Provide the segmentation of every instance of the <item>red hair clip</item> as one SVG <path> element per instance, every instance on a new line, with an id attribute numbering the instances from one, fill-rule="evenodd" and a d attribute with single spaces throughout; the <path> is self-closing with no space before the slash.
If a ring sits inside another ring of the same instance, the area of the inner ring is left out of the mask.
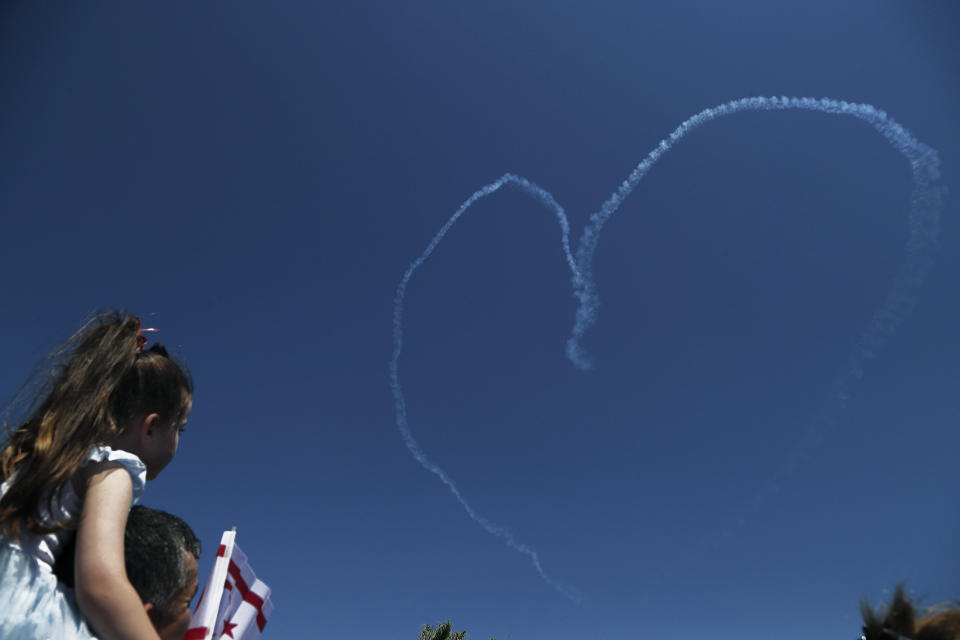
<path id="1" fill-rule="evenodd" d="M 136 321 L 138 327 L 137 331 L 135 352 L 138 354 L 142 353 L 144 345 L 146 344 L 147 340 L 146 336 L 142 335 L 146 332 L 156 332 L 157 328 L 141 328 L 140 320 L 137 316 Z"/>

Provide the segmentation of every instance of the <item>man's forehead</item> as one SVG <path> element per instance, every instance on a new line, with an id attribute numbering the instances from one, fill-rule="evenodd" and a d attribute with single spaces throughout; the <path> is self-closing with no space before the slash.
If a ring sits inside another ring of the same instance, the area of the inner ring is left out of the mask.
<path id="1" fill-rule="evenodd" d="M 183 550 L 185 556 L 187 567 L 188 573 L 196 574 L 198 571 L 198 559 L 193 554 L 193 553 L 186 549 Z"/>
<path id="2" fill-rule="evenodd" d="M 186 569 L 187 585 L 189 586 L 194 582 L 198 580 L 198 559 L 188 550 L 184 548 L 183 552 L 185 556 Z"/>

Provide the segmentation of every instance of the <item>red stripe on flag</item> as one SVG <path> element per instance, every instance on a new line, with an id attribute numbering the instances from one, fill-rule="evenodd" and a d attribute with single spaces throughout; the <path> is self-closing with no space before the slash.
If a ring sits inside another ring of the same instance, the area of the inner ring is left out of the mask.
<path id="1" fill-rule="evenodd" d="M 198 627 L 187 630 L 184 636 L 183 640 L 202 640 L 206 636 L 207 628 L 205 627 Z"/>
<path id="2" fill-rule="evenodd" d="M 244 601 L 249 603 L 257 609 L 256 622 L 261 634 L 266 624 L 266 619 L 262 612 L 263 599 L 258 595 L 250 590 L 243 578 L 239 567 L 231 560 L 228 568 L 229 574 L 233 577 L 239 591 Z"/>
<path id="3" fill-rule="evenodd" d="M 225 545 L 220 545 L 218 549 L 217 556 L 218 557 L 223 557 L 225 554 L 226 549 Z"/>

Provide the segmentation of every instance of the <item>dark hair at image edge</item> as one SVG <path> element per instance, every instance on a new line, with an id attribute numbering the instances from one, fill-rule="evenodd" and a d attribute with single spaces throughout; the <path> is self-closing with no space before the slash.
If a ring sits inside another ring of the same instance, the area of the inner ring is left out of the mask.
<path id="1" fill-rule="evenodd" d="M 168 616 L 173 598 L 186 587 L 188 578 L 183 551 L 189 552 L 198 560 L 201 552 L 201 543 L 192 530 L 183 520 L 166 512 L 141 506 L 131 508 L 125 532 L 125 563 L 128 577 L 144 603 L 152 603 L 161 619 Z"/>
<path id="2" fill-rule="evenodd" d="M 46 382 L 32 399 L 29 416 L 19 426 L 8 428 L 5 446 L 0 453 L 0 474 L 6 480 L 16 479 L 0 501 L 0 523 L 16 539 L 22 526 L 38 535 L 67 528 L 65 524 L 44 522 L 40 512 L 43 503 L 52 514 L 52 502 L 79 469 L 91 446 L 109 444 L 132 422 L 150 413 L 158 413 L 164 423 L 175 428 L 185 421 L 191 407 L 193 382 L 186 368 L 172 359 L 160 343 L 138 352 L 139 320 L 128 312 L 110 310 L 98 313 L 64 344 L 49 355 Z"/>
<path id="3" fill-rule="evenodd" d="M 864 623 L 862 636 L 868 640 L 898 640 L 901 636 L 912 640 L 960 640 L 960 610 L 956 603 L 939 605 L 927 609 L 922 615 L 918 615 L 913 604 L 906 595 L 902 584 L 897 586 L 890 604 L 881 610 L 875 610 L 865 601 L 861 602 L 861 611 Z"/>

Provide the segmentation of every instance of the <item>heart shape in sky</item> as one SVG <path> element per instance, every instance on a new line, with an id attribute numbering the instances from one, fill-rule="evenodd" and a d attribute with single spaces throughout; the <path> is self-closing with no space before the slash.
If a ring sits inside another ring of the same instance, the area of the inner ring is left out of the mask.
<path id="1" fill-rule="evenodd" d="M 413 274 L 436 248 L 456 221 L 478 200 L 492 194 L 507 184 L 520 188 L 555 213 L 560 228 L 563 251 L 572 276 L 573 293 L 578 305 L 571 334 L 566 345 L 566 355 L 576 368 L 589 371 L 593 363 L 581 347 L 580 340 L 597 319 L 598 296 L 593 274 L 593 259 L 603 227 L 654 164 L 682 138 L 699 126 L 723 116 L 745 111 L 802 109 L 855 117 L 867 122 L 879 133 L 910 163 L 913 182 L 909 215 L 909 235 L 904 263 L 893 280 L 883 303 L 874 313 L 857 342 L 847 364 L 836 380 L 828 406 L 819 415 L 813 427 L 832 421 L 835 413 L 846 405 L 854 382 L 862 376 L 865 362 L 875 357 L 899 326 L 910 314 L 937 244 L 943 189 L 939 184 L 939 159 L 936 151 L 921 142 L 884 112 L 870 105 L 827 99 L 784 97 L 750 97 L 728 102 L 702 111 L 685 120 L 650 152 L 590 218 L 580 237 L 575 254 L 571 251 L 569 239 L 570 227 L 565 212 L 550 193 L 520 175 L 508 174 L 474 192 L 452 215 L 403 275 L 394 298 L 393 331 L 394 350 L 389 365 L 390 384 L 395 403 L 396 424 L 407 447 L 414 459 L 443 482 L 472 519 L 489 533 L 502 539 L 511 548 L 528 557 L 543 580 L 572 601 L 580 603 L 577 591 L 546 574 L 536 549 L 517 540 L 509 530 L 488 520 L 473 508 L 447 473 L 427 457 L 409 429 L 404 397 L 399 379 L 399 362 L 403 341 L 403 315 L 406 290 Z M 753 501 L 757 505 L 764 500 L 766 488 Z"/>

